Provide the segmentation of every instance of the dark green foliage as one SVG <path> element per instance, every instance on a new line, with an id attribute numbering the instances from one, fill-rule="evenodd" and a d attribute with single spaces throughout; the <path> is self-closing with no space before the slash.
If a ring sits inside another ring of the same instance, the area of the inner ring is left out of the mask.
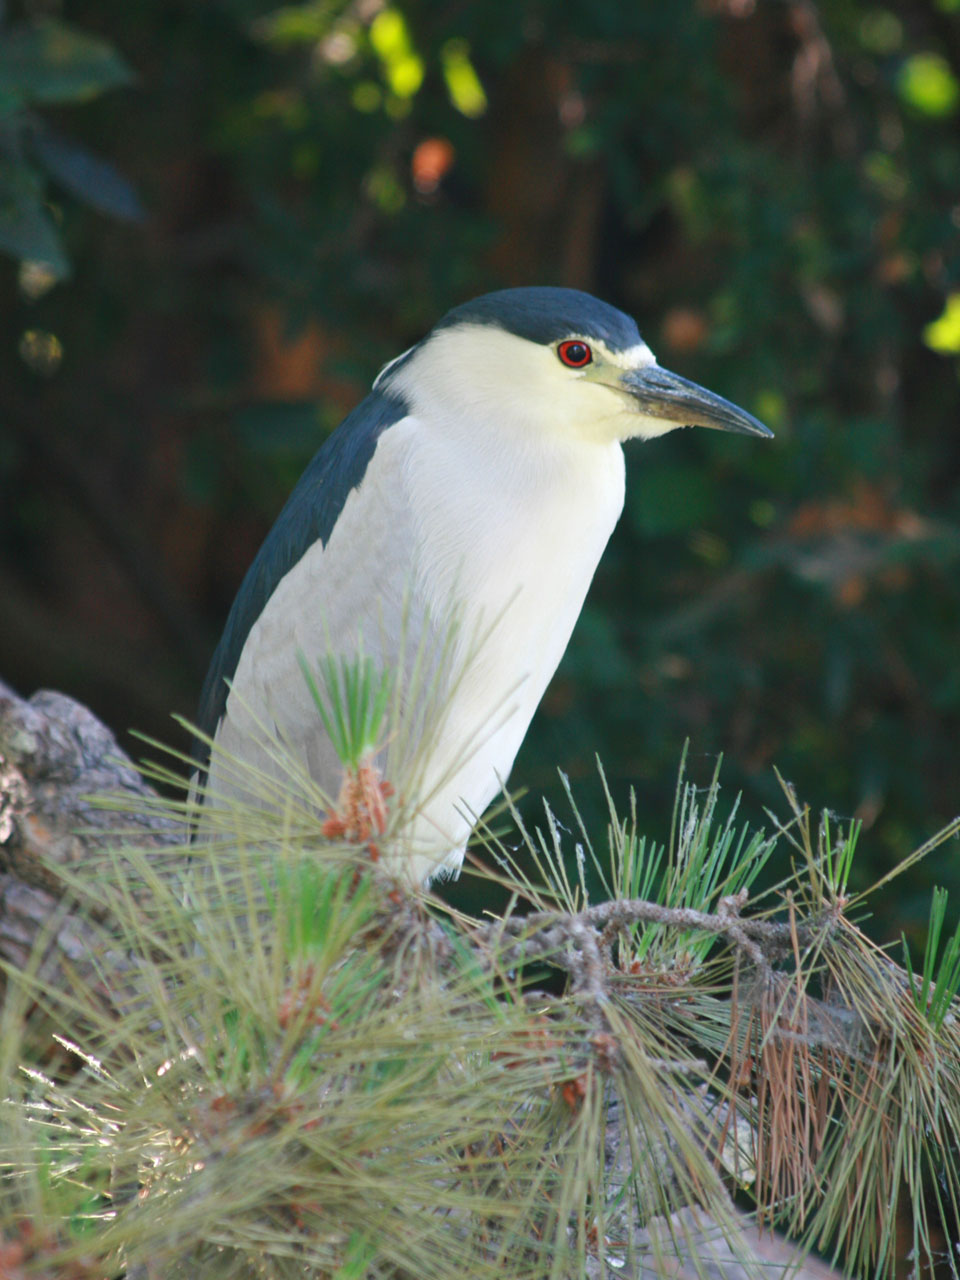
<path id="1" fill-rule="evenodd" d="M 45 204 L 47 175 L 70 194 L 104 212 L 126 219 L 139 219 L 143 214 L 133 189 L 112 165 L 50 130 L 30 108 L 87 101 L 132 80 L 131 72 L 119 54 L 107 43 L 52 18 L 40 18 L 0 27 L 0 154 L 5 162 L 0 173 L 0 249 L 16 258 L 43 264 L 55 279 L 69 274 L 69 265 L 54 218 Z"/>

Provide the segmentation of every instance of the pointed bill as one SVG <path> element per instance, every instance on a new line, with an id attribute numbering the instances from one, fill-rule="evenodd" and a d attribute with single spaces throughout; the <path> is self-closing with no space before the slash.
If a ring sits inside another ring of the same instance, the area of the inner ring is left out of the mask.
<path id="1" fill-rule="evenodd" d="M 731 402 L 691 381 L 651 363 L 651 365 L 631 370 L 622 375 L 621 387 L 638 401 L 640 409 L 646 416 L 684 426 L 699 426 L 769 438 L 773 436 L 773 432 L 755 417 Z"/>

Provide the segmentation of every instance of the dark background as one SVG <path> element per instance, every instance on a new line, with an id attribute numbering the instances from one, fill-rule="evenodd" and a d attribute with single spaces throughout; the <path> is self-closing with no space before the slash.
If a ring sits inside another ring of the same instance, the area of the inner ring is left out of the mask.
<path id="1" fill-rule="evenodd" d="M 773 444 L 692 431 L 628 449 L 628 501 L 572 643 L 519 758 L 512 783 L 557 795 L 555 765 L 569 772 L 589 814 L 601 811 L 592 756 L 599 751 L 618 802 L 636 785 L 642 828 L 663 838 L 682 744 L 690 737 L 692 776 L 706 780 L 720 751 L 728 796 L 744 790 L 743 815 L 762 823 L 764 805 L 785 813 L 775 765 L 812 806 L 864 821 L 860 882 L 885 870 L 958 812 L 960 588 L 960 0 L 808 3 L 804 0 L 513 0 L 314 0 L 280 6 L 248 0 L 0 0 L 0 395 L 0 675 L 24 693 L 46 685 L 83 699 L 111 726 L 173 739 L 172 709 L 191 716 L 207 662 L 242 574 L 303 465 L 386 360 L 423 335 L 449 306 L 495 286 L 548 282 L 585 288 L 633 313 L 661 362 L 741 403 L 776 429 Z M 924 918 L 930 881 L 960 887 L 953 840 L 906 885 L 894 906 L 908 929 Z"/>

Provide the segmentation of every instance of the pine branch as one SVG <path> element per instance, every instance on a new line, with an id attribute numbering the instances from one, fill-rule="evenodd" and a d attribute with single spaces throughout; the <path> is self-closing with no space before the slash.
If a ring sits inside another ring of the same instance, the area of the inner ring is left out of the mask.
<path id="1" fill-rule="evenodd" d="M 59 1280 L 125 1271 L 129 1276 L 377 1276 L 566 1277 L 674 1273 L 680 1265 L 729 1280 L 769 1274 L 770 1261 L 729 1199 L 732 1188 L 753 1194 L 760 1222 L 786 1223 L 801 1239 L 882 1275 L 891 1266 L 893 1207 L 905 1188 L 914 1207 L 916 1257 L 934 1262 L 938 1227 L 960 1218 L 960 1051 L 957 936 L 944 930 L 945 897 L 935 903 L 933 936 L 920 966 L 901 968 L 850 924 L 846 886 L 857 833 L 819 824 L 787 793 L 798 866 L 775 890 L 751 899 L 751 887 L 777 841 L 717 815 L 717 781 L 706 793 L 681 781 L 670 849 L 656 850 L 611 805 L 605 852 L 572 808 L 583 846 L 567 859 L 560 825 L 547 809 L 544 831 L 524 834 L 534 872 L 520 870 L 504 847 L 488 842 L 497 878 L 534 909 L 480 923 L 385 878 L 377 858 L 396 837 L 398 805 L 366 749 L 379 738 L 366 701 L 383 693 L 378 682 L 332 668 L 322 678 L 350 704 L 341 720 L 354 758 L 327 817 L 239 805 L 220 814 L 201 856 L 182 842 L 191 806 L 155 796 L 86 711 L 55 695 L 0 701 L 0 849 L 6 854 L 0 889 L 11 909 L 0 930 L 9 987 L 1 1031 L 0 1248 Z M 545 964 L 568 974 L 567 990 L 549 993 L 536 985 Z M 96 811 L 82 793 L 109 785 L 125 797 Z M 591 905 L 585 871 L 588 859 L 610 900 Z"/>

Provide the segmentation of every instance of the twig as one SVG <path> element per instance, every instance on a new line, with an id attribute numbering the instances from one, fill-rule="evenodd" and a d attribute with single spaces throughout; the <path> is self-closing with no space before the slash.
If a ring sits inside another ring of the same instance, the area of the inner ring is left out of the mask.
<path id="1" fill-rule="evenodd" d="M 521 953 L 527 957 L 548 955 L 574 940 L 580 947 L 584 927 L 594 931 L 598 953 L 611 933 L 641 922 L 660 924 L 673 929 L 693 929 L 725 936 L 760 969 L 770 967 L 766 950 L 778 950 L 791 943 L 791 925 L 763 920 L 741 919 L 740 912 L 746 901 L 745 894 L 722 899 L 715 914 L 686 907 L 672 907 L 641 899 L 614 900 L 571 914 L 542 912 L 498 922 L 479 932 L 479 941 L 490 942 L 495 932 L 500 937 L 518 936 L 517 948 L 511 948 L 507 958 L 512 960 Z M 815 933 L 815 925 L 797 926 L 799 936 L 808 941 Z"/>

